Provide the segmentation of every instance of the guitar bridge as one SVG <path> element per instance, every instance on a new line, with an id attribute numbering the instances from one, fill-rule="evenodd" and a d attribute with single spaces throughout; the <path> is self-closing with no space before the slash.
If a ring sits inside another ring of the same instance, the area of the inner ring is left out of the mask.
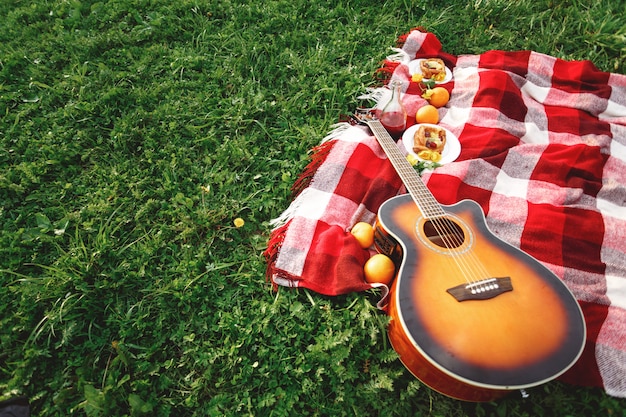
<path id="1" fill-rule="evenodd" d="M 459 302 L 469 300 L 483 300 L 493 298 L 505 292 L 512 291 L 513 289 L 510 277 L 500 277 L 496 278 L 489 278 L 467 284 L 463 284 L 446 290 Z"/>

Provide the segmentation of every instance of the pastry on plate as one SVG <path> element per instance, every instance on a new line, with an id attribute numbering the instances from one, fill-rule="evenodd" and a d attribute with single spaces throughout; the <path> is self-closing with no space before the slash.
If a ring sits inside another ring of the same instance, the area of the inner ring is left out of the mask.
<path id="1" fill-rule="evenodd" d="M 437 81 L 440 81 L 444 79 L 446 75 L 446 68 L 444 63 L 442 59 L 436 58 L 428 58 L 430 59 L 425 59 L 420 62 L 420 69 L 425 79 L 433 79 Z"/>
<path id="2" fill-rule="evenodd" d="M 420 125 L 414 135 L 414 141 L 413 148 L 414 152 L 419 153 L 420 151 L 427 150 L 441 153 L 445 147 L 446 141 L 446 133 L 445 129 L 436 126 L 424 125 Z"/>

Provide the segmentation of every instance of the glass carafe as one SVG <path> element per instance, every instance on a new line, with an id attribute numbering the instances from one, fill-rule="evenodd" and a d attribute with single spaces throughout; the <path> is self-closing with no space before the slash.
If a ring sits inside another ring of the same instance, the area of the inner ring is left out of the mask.
<path id="1" fill-rule="evenodd" d="M 397 81 L 393 81 L 389 86 L 392 92 L 391 99 L 385 106 L 380 114 L 380 122 L 394 139 L 399 138 L 406 129 L 406 124 L 407 114 L 401 100 L 401 90 L 402 84 Z"/>

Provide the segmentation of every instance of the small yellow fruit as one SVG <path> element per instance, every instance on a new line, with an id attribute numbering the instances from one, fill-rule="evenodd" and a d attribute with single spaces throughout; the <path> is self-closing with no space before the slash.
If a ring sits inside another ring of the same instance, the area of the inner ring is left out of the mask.
<path id="1" fill-rule="evenodd" d="M 388 285 L 390 285 L 395 275 L 395 265 L 389 257 L 383 254 L 375 254 L 365 263 L 364 272 L 366 282 L 371 283 L 382 283 Z"/>
<path id="2" fill-rule="evenodd" d="M 374 230 L 373 226 L 368 223 L 364 222 L 358 222 L 352 227 L 351 232 L 360 244 L 362 248 L 366 249 L 370 247 L 374 242 Z"/>
<path id="3" fill-rule="evenodd" d="M 440 161 L 442 157 L 441 153 L 440 153 L 436 151 L 426 150 L 422 150 L 416 155 L 420 158 L 427 161 L 429 160 L 434 162 L 438 162 Z"/>
<path id="4" fill-rule="evenodd" d="M 428 104 L 418 109 L 416 113 L 416 123 L 422 123 L 437 124 L 439 121 L 439 116 L 437 108 L 432 105 Z"/>
<path id="5" fill-rule="evenodd" d="M 423 79 L 423 75 L 418 73 L 414 73 L 411 78 L 411 81 L 414 82 L 421 82 Z"/>
<path id="6" fill-rule="evenodd" d="M 423 150 L 418 153 L 418 157 L 422 159 L 423 160 L 430 160 L 432 151 L 428 150 Z"/>

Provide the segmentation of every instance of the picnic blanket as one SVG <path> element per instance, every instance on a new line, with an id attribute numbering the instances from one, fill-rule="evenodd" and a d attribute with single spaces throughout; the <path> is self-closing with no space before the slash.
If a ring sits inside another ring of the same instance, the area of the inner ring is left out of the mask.
<path id="1" fill-rule="evenodd" d="M 537 258 L 567 284 L 582 307 L 588 330 L 586 346 L 580 361 L 560 379 L 573 384 L 602 387 L 611 396 L 626 397 L 626 76 L 599 71 L 590 61 L 567 61 L 532 51 L 488 51 L 482 54 L 454 56 L 443 51 L 440 41 L 431 33 L 415 30 L 399 38 L 399 43 L 380 70 L 381 86 L 364 93 L 381 107 L 390 93 L 384 84 L 393 79 L 403 83 L 403 100 L 411 122 L 417 109 L 425 104 L 418 83 L 411 81 L 408 62 L 419 57 L 440 57 L 452 71 L 452 79 L 443 86 L 451 92 L 450 102 L 440 110 L 440 124 L 457 136 L 462 149 L 458 159 L 423 175 L 423 180 L 440 203 L 448 205 L 469 198 L 481 205 L 492 233 Z M 275 285 L 306 288 L 329 296 L 373 288 L 363 280 L 363 266 L 371 253 L 361 248 L 348 231 L 358 221 L 374 222 L 379 204 L 405 190 L 372 133 L 361 127 L 341 123 L 313 152 L 311 162 L 295 185 L 294 200 L 276 221 L 265 253 L 268 263 L 268 276 Z"/>

